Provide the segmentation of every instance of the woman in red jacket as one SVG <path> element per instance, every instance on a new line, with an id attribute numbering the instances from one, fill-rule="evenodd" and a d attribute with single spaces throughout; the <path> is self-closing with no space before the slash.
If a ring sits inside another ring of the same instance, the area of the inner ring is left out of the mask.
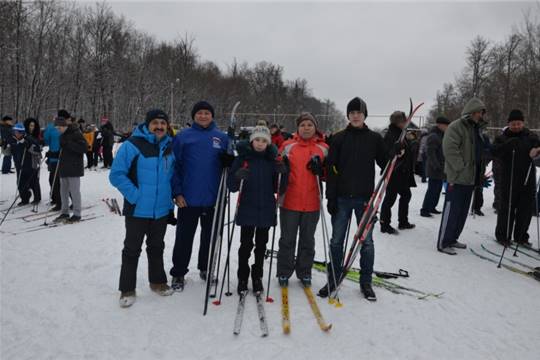
<path id="1" fill-rule="evenodd" d="M 277 261 L 277 274 L 281 287 L 288 286 L 288 278 L 296 271 L 296 275 L 306 287 L 311 286 L 311 270 L 315 253 L 315 240 L 314 236 L 319 217 L 320 206 L 319 193 L 317 182 L 317 176 L 322 177 L 323 173 L 323 168 L 322 164 L 328 152 L 328 145 L 324 142 L 324 137 L 317 129 L 317 121 L 311 113 L 302 113 L 296 121 L 297 130 L 292 139 L 284 141 L 279 152 L 289 166 L 287 189 L 284 195 L 280 213 L 281 237 L 279 243 L 279 249 Z M 299 243 L 296 261 L 294 260 L 297 233 L 299 233 Z"/>

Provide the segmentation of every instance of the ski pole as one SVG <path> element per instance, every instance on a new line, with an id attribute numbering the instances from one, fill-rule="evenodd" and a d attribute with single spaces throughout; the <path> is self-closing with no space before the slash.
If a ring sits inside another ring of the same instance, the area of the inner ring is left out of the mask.
<path id="1" fill-rule="evenodd" d="M 231 243 L 230 228 L 231 223 L 230 210 L 230 191 L 228 192 L 227 211 L 227 228 L 228 244 Z M 232 295 L 231 291 L 230 290 L 230 266 L 228 266 L 227 269 L 227 292 L 224 294 L 228 297 Z M 228 254 L 228 260 L 229 258 L 229 252 Z"/>
<path id="2" fill-rule="evenodd" d="M 348 241 L 350 230 L 352 219 L 352 212 L 348 222 L 347 229 L 345 237 L 345 241 L 343 249 L 342 260 L 340 265 L 342 269 L 343 268 L 344 262 L 343 264 L 345 258 L 347 246 L 348 246 Z"/>
<path id="3" fill-rule="evenodd" d="M 10 212 L 18 199 L 20 197 L 20 193 L 19 189 L 20 185 L 20 181 L 22 176 L 22 171 L 27 150 L 26 147 L 24 149 L 19 173 L 17 175 L 17 184 L 15 198 L 13 202 L 7 210 L 4 215 L 0 223 L 0 227 L 2 225 Z"/>
<path id="4" fill-rule="evenodd" d="M 219 271 L 220 260 L 221 254 L 223 235 L 225 207 L 226 197 L 227 188 L 226 187 L 228 172 L 225 172 L 224 185 L 222 189 L 222 194 L 220 199 L 220 203 L 218 221 L 216 226 L 217 236 L 214 246 L 219 246 L 218 252 L 214 247 L 213 258 L 211 263 L 210 272 L 206 275 L 211 277 L 208 278 L 212 283 L 213 279 L 218 280 L 219 276 L 217 272 L 215 277 L 214 275 L 216 270 L 215 264 L 217 259 L 218 265 L 217 270 Z M 216 296 L 218 283 L 216 280 L 214 291 L 215 292 L 209 296 L 213 298 Z M 213 284 L 211 283 L 211 287 Z"/>
<path id="5" fill-rule="evenodd" d="M 526 186 L 528 182 L 531 172 L 531 171 L 533 167 L 533 163 L 532 161 L 528 169 L 524 183 L 524 186 Z"/>
<path id="6" fill-rule="evenodd" d="M 539 254 L 540 252 L 540 220 L 538 202 L 539 198 L 538 197 L 538 193 L 540 190 L 540 182 L 538 182 L 536 176 L 535 177 L 535 191 L 536 189 L 535 198 L 535 207 L 536 211 L 537 235 L 537 243 L 538 247 L 537 247 Z"/>
<path id="7" fill-rule="evenodd" d="M 271 251 L 270 256 L 270 262 L 268 274 L 267 288 L 266 301 L 272 303 L 274 300 L 270 296 L 270 285 L 272 269 L 273 259 L 274 246 L 275 242 L 276 229 L 278 221 L 278 216 L 280 197 L 280 195 L 281 173 L 278 173 L 277 181 L 276 202 L 275 215 L 276 219 L 276 223 L 273 228 L 272 233 Z"/>
<path id="8" fill-rule="evenodd" d="M 507 242 L 506 242 L 502 253 L 498 263 L 497 268 L 501 267 L 502 260 L 504 256 L 507 247 L 510 242 L 511 233 L 510 228 L 510 221 L 512 202 L 512 193 L 513 183 L 514 169 L 515 149 L 513 149 L 512 152 L 511 171 L 510 178 L 509 197 L 509 201 L 507 215 Z M 517 252 L 517 248 L 516 246 L 516 250 Z"/>
<path id="9" fill-rule="evenodd" d="M 54 173 L 53 178 L 53 180 L 49 194 L 49 197 L 52 199 L 54 191 L 54 189 L 61 160 L 62 154 L 62 149 L 60 149 L 59 154 Z M 47 212 L 43 225 L 46 226 L 47 224 L 48 217 L 49 213 Z"/>

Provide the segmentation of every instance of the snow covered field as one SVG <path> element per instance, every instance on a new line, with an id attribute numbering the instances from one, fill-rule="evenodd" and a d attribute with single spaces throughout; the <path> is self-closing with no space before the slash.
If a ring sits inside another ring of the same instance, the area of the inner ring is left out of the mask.
<path id="1" fill-rule="evenodd" d="M 138 300 L 129 310 L 118 307 L 118 284 L 124 228 L 123 218 L 110 213 L 101 198 L 121 196 L 110 186 L 105 171 L 87 172 L 82 180 L 83 205 L 95 205 L 83 213 L 83 218 L 92 214 L 103 216 L 77 224 L 12 235 L 26 227 L 38 225 L 44 220 L 27 223 L 20 216 L 30 213 L 30 209 L 18 210 L 1 226 L 0 359 L 354 359 L 538 359 L 538 341 L 540 337 L 540 285 L 537 281 L 496 266 L 475 256 L 468 250 L 459 250 L 458 257 L 441 254 L 434 250 L 440 217 L 426 219 L 418 216 L 425 189 L 424 183 L 414 190 L 409 219 L 418 226 L 397 236 L 380 234 L 378 225 L 374 234 L 376 253 L 375 270 L 395 272 L 400 268 L 407 269 L 412 277 L 394 282 L 429 292 L 445 292 L 440 299 L 430 298 L 421 300 L 375 287 L 379 301 L 371 304 L 362 298 L 357 285 L 347 281 L 340 293 L 344 306 L 338 309 L 319 298 L 318 302 L 324 317 L 334 325 L 330 333 L 323 333 L 317 325 L 299 283 L 293 278 L 290 285 L 291 335 L 283 335 L 281 329 L 279 288 L 276 280 L 272 282 L 271 294 L 276 302 L 265 304 L 271 336 L 261 339 L 254 298 L 248 298 L 241 335 L 235 337 L 232 333 L 237 297 L 224 297 L 221 307 L 210 305 L 208 316 L 202 317 L 204 285 L 199 279 L 194 255 L 185 291 L 165 298 L 156 295 L 148 288 L 145 252 L 141 255 L 138 276 Z M 483 254 L 480 245 L 485 244 L 497 252 L 502 249 L 491 240 L 496 218 L 491 208 L 492 192 L 491 188 L 485 191 L 485 217 L 469 217 L 461 240 Z M 15 174 L 0 176 L 2 209 L 9 206 L 15 194 Z M 165 269 L 170 270 L 172 249 L 174 242 L 174 228 L 169 227 L 166 237 Z M 236 238 L 233 246 L 231 286 L 236 287 L 236 253 L 239 242 Z M 324 274 L 313 272 L 314 292 L 326 282 Z M 47 171 L 43 168 L 41 178 L 43 197 L 48 197 Z M 317 259 L 324 260 L 322 238 L 318 232 Z M 522 255 L 518 260 L 536 267 L 540 262 Z M 536 247 L 536 220 L 534 217 L 530 231 L 532 241 Z"/>

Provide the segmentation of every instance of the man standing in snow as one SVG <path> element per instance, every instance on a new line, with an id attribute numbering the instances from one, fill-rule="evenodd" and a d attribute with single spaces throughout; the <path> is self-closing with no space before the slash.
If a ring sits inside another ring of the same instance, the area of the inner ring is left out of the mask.
<path id="1" fill-rule="evenodd" d="M 366 103 L 361 98 L 356 97 L 347 104 L 347 116 L 350 122 L 345 129 L 335 134 L 332 139 L 327 160 L 327 187 L 326 194 L 328 211 L 331 215 L 332 227 L 332 236 L 330 242 L 330 260 L 328 278 L 329 284 L 320 289 L 319 296 L 328 297 L 328 286 L 331 293 L 335 288 L 334 279 L 338 280 L 342 273 L 343 249 L 348 223 L 351 221 L 353 210 L 356 218 L 356 223 L 360 222 L 365 206 L 374 190 L 375 174 L 375 162 L 382 170 L 387 162 L 386 149 L 381 135 L 369 129 L 364 122 L 368 114 Z M 376 301 L 376 296 L 371 285 L 374 261 L 374 247 L 371 232 L 362 245 L 360 263 L 361 270 L 360 287 L 363 294 L 369 301 Z M 332 269 L 336 272 L 333 276 Z"/>
<path id="2" fill-rule="evenodd" d="M 174 174 L 171 181 L 172 189 L 172 194 L 178 207 L 178 222 L 172 260 L 174 265 L 170 271 L 172 277 L 172 288 L 176 291 L 182 291 L 184 286 L 184 277 L 187 273 L 192 251 L 194 236 L 200 219 L 201 225 L 200 244 L 198 256 L 198 267 L 201 279 L 206 281 L 207 273 L 208 255 L 211 236 L 213 215 L 220 181 L 220 176 L 224 167 L 230 167 L 235 156 L 227 154 L 229 140 L 226 134 L 218 129 L 214 120 L 214 109 L 207 101 L 200 101 L 194 105 L 191 114 L 194 124 L 176 135 L 173 142 L 173 150 L 175 158 L 175 165 Z"/>
<path id="3" fill-rule="evenodd" d="M 436 120 L 436 126 L 434 126 L 426 137 L 426 161 L 425 168 L 426 176 L 429 180 L 422 207 L 420 213 L 421 217 L 432 217 L 432 214 L 440 214 L 441 212 L 436 209 L 440 196 L 444 179 L 445 179 L 444 168 L 444 156 L 442 146 L 442 142 L 444 134 L 450 122 L 445 116 L 439 116 Z"/>
<path id="4" fill-rule="evenodd" d="M 484 146 L 482 135 L 482 129 L 487 125 L 483 118 L 486 111 L 484 103 L 477 98 L 472 98 L 464 107 L 461 117 L 451 123 L 445 133 L 443 140 L 443 152 L 445 159 L 444 171 L 447 177 L 448 186 L 440 227 L 437 245 L 438 251 L 451 255 L 457 254 L 454 248 L 466 249 L 466 245 L 458 241 L 465 224 L 469 210 L 472 195 L 475 185 L 479 186 L 483 176 L 481 169 L 481 163 Z"/>
<path id="5" fill-rule="evenodd" d="M 397 232 L 391 225 L 391 209 L 399 194 L 398 223 L 398 228 L 402 230 L 415 228 L 415 225 L 408 222 L 409 203 L 412 195 L 410 188 L 416 186 L 414 176 L 415 154 L 413 150 L 411 141 L 406 138 L 399 144 L 399 140 L 404 128 L 407 126 L 407 117 L 405 113 L 401 111 L 394 111 L 390 117 L 390 124 L 384 138 L 387 151 L 389 151 L 389 158 L 393 156 L 396 151 L 399 152 L 397 161 L 386 190 L 385 196 L 381 206 L 381 233 L 396 234 Z"/>
<path id="6" fill-rule="evenodd" d="M 84 166 L 83 157 L 86 152 L 86 141 L 79 129 L 77 124 L 69 124 L 64 117 L 58 117 L 55 121 L 55 126 L 61 134 L 60 139 L 61 157 L 58 166 L 58 176 L 60 180 L 60 191 L 62 207 L 60 215 L 53 221 L 57 222 L 64 221 L 72 223 L 80 221 L 82 208 L 80 186 L 80 179 L 84 174 Z M 70 196 L 73 204 L 73 215 L 69 217 L 69 202 Z"/>
<path id="7" fill-rule="evenodd" d="M 0 128 L 0 143 L 2 150 L 3 155 L 2 166 L 1 170 L 2 174 L 8 174 L 12 173 L 11 167 L 12 161 L 12 157 L 6 149 L 9 142 L 12 136 L 13 119 L 9 116 L 5 116 L 1 119 Z"/>
<path id="8" fill-rule="evenodd" d="M 540 142 L 538 136 L 525 127 L 524 116 L 522 112 L 516 109 L 511 111 L 508 118 L 508 126 L 504 132 L 495 139 L 492 150 L 493 154 L 498 158 L 502 166 L 501 177 L 501 200 L 497 214 L 497 225 L 495 233 L 497 241 L 506 246 L 511 245 L 512 231 L 508 231 L 508 227 L 513 230 L 513 240 L 522 245 L 530 245 L 527 233 L 534 207 L 536 167 L 532 163 L 532 159 L 536 158 L 540 151 Z M 510 198 L 511 200 L 511 207 L 509 212 Z"/>
<path id="9" fill-rule="evenodd" d="M 173 291 L 168 285 L 163 262 L 163 254 L 165 246 L 164 239 L 169 216 L 174 207 L 172 200 L 170 181 L 174 170 L 174 161 L 171 148 L 172 140 L 167 134 L 168 120 L 167 114 L 161 110 L 155 109 L 149 111 L 146 115 L 145 123 L 137 127 L 130 138 L 122 144 L 118 152 L 109 175 L 109 180 L 122 194 L 124 198 L 123 214 L 125 218 L 126 232 L 122 254 L 122 263 L 119 286 L 121 292 L 120 301 L 120 307 L 130 307 L 135 300 L 137 267 L 143 241 L 146 235 L 148 266 L 148 273 L 151 290 L 162 296 L 172 295 Z"/>

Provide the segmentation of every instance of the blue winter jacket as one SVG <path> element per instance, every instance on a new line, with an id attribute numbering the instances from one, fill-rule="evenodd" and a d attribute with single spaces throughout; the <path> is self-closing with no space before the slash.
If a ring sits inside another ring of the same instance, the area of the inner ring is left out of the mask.
<path id="1" fill-rule="evenodd" d="M 45 145 L 49 146 L 49 151 L 47 155 L 48 163 L 56 163 L 58 160 L 60 148 L 60 132 L 55 128 L 53 123 L 49 123 L 45 129 L 43 137 Z"/>
<path id="2" fill-rule="evenodd" d="M 150 132 L 145 124 L 140 124 L 135 130 L 130 138 L 121 145 L 113 162 L 109 177 L 110 182 L 121 192 L 124 197 L 123 215 L 132 217 L 157 219 L 168 215 L 174 206 L 172 200 L 170 181 L 174 170 L 174 158 L 172 154 L 172 139 L 166 135 L 158 144 L 156 137 Z"/>
<path id="3" fill-rule="evenodd" d="M 276 202 L 275 195 L 277 180 L 276 162 L 277 150 L 274 145 L 269 145 L 265 152 L 258 152 L 253 149 L 250 144 L 245 141 L 237 145 L 238 155 L 231 168 L 228 180 L 228 186 L 231 192 L 235 192 L 239 190 L 240 182 L 235 176 L 236 171 L 242 167 L 246 167 L 249 171 L 249 176 L 243 183 L 242 191 L 236 220 L 237 225 L 242 226 L 269 227 L 276 225 Z"/>
<path id="4" fill-rule="evenodd" d="M 229 139 L 226 134 L 218 129 L 213 121 L 208 128 L 204 128 L 195 123 L 189 128 L 176 135 L 173 142 L 173 150 L 175 158 L 175 168 L 173 177 L 171 181 L 173 196 L 182 195 L 186 201 L 188 206 L 199 207 L 206 207 L 213 206 L 216 200 L 222 169 L 222 165 L 220 159 L 220 155 L 228 150 Z"/>

